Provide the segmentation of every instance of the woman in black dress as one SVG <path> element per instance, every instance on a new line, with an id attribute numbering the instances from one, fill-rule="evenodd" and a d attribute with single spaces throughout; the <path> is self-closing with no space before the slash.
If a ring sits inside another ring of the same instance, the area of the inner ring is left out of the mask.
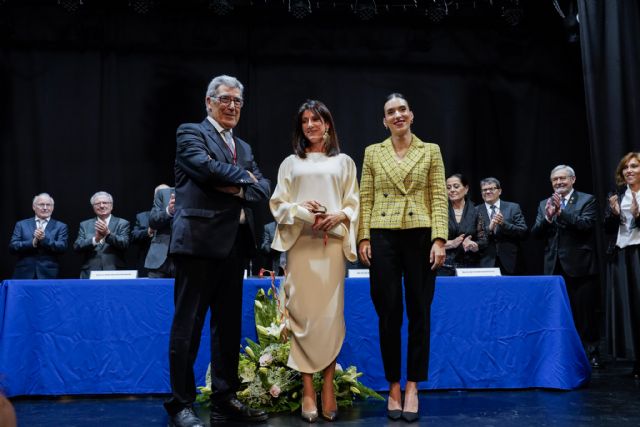
<path id="1" fill-rule="evenodd" d="M 446 185 L 449 201 L 448 239 L 445 245 L 446 257 L 444 264 L 437 272 L 439 276 L 454 276 L 456 268 L 467 267 L 478 267 L 479 261 L 479 254 L 487 245 L 484 221 L 475 208 L 474 204 L 469 200 L 468 193 L 469 189 L 468 182 L 462 174 L 453 174 L 447 178 Z"/>

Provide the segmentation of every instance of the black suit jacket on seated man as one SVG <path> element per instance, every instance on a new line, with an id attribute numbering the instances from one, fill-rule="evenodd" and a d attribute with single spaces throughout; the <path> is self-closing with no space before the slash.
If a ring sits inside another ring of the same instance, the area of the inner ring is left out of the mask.
<path id="1" fill-rule="evenodd" d="M 191 407 L 196 395 L 193 366 L 198 350 L 201 332 L 207 310 L 211 310 L 211 376 L 212 382 L 211 419 L 215 421 L 234 419 L 259 421 L 267 418 L 266 412 L 253 410 L 239 403 L 235 395 L 239 387 L 238 369 L 244 260 L 256 252 L 253 218 L 249 205 L 253 202 L 266 201 L 270 195 L 270 184 L 262 175 L 253 158 L 251 147 L 239 138 L 234 138 L 235 148 L 228 148 L 220 132 L 234 128 L 240 115 L 242 88 L 217 83 L 219 76 L 210 83 L 206 98 L 209 117 L 200 123 L 183 124 L 178 128 L 175 167 L 175 212 L 172 224 L 170 252 L 174 259 L 176 274 L 174 297 L 175 301 L 175 312 L 171 330 L 169 359 L 172 395 L 164 404 L 170 416 L 170 425 L 185 426 L 202 426 Z M 234 78 L 223 76 L 227 83 L 240 85 Z"/>
<path id="2" fill-rule="evenodd" d="M 486 225 L 487 235 L 487 245 L 482 252 L 479 267 L 496 267 L 498 260 L 504 274 L 513 275 L 519 273 L 522 269 L 521 248 L 521 243 L 527 236 L 528 229 L 519 205 L 516 203 L 509 202 L 499 199 L 499 210 L 502 214 L 504 218 L 504 222 L 493 230 L 489 230 L 489 226 L 491 222 L 485 203 L 477 205 L 476 209 L 483 219 Z"/>

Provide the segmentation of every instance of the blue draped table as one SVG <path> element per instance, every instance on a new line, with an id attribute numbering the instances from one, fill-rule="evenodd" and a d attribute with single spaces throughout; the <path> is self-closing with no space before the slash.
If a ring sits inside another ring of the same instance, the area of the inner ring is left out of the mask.
<path id="1" fill-rule="evenodd" d="M 168 368 L 168 337 L 173 311 L 173 281 L 161 279 L 139 279 L 135 280 L 77 280 L 5 281 L 0 286 L 0 387 L 8 395 L 122 394 L 166 393 L 170 391 Z M 540 387 L 562 389 L 578 388 L 589 380 L 590 368 L 574 326 L 563 279 L 556 276 L 530 277 L 438 278 L 432 311 L 430 379 L 421 387 L 435 389 L 520 388 Z M 365 374 L 360 380 L 379 391 L 387 389 L 380 358 L 376 316 L 370 299 L 368 279 L 347 279 L 345 287 L 345 315 L 347 334 L 338 362 L 343 366 L 355 365 Z M 247 279 L 244 286 L 242 336 L 254 339 L 253 300 L 258 288 L 269 288 L 268 279 Z M 204 381 L 210 346 L 206 320 L 200 353 L 196 362 L 196 377 L 201 385 Z M 406 346 L 406 318 L 403 330 L 403 346 Z"/>

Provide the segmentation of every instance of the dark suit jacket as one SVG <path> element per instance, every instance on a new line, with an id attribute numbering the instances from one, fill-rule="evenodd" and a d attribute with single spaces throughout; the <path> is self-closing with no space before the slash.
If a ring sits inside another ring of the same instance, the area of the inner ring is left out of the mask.
<path id="1" fill-rule="evenodd" d="M 35 216 L 16 223 L 9 246 L 10 252 L 19 257 L 13 275 L 13 279 L 50 279 L 57 278 L 59 269 L 58 256 L 66 251 L 68 246 L 68 228 L 66 224 L 51 218 L 46 226 L 44 239 L 34 248 L 32 242 L 36 226 Z"/>
<path id="2" fill-rule="evenodd" d="M 95 226 L 96 218 L 92 218 L 81 222 L 78 233 L 78 236 L 73 246 L 74 250 L 83 255 L 80 278 L 89 278 L 90 271 L 110 270 L 125 269 L 125 252 L 129 245 L 130 237 L 130 227 L 129 222 L 121 218 L 116 217 L 112 215 L 109 224 L 110 233 L 105 239 L 105 243 L 93 246 L 92 239 L 95 235 Z"/>
<path id="3" fill-rule="evenodd" d="M 448 240 L 452 240 L 462 234 L 471 235 L 473 241 L 477 243 L 479 248 L 479 252 L 465 252 L 461 243 L 457 248 L 446 249 L 446 259 L 443 268 L 474 267 L 478 267 L 480 254 L 487 245 L 486 230 L 487 226 L 476 210 L 474 205 L 470 200 L 466 200 L 462 215 L 460 222 L 456 222 L 455 215 L 450 201 L 449 204 L 448 231 Z"/>
<path id="4" fill-rule="evenodd" d="M 177 140 L 175 170 L 176 184 L 176 211 L 173 219 L 171 236 L 170 253 L 221 259 L 225 258 L 230 252 L 238 231 L 240 212 L 244 207 L 247 222 L 252 233 L 253 243 L 248 250 L 247 256 L 255 255 L 255 232 L 252 213 L 249 207 L 251 202 L 268 200 L 270 193 L 270 185 L 268 180 L 263 177 L 252 155 L 251 146 L 234 136 L 237 153 L 237 162 L 234 166 L 233 158 L 224 141 L 211 123 L 206 119 L 199 124 L 182 124 L 177 131 Z M 227 185 L 241 186 L 244 190 L 244 198 L 239 197 L 219 191 L 216 187 Z M 251 171 L 258 181 L 254 184 L 247 171 Z"/>
<path id="5" fill-rule="evenodd" d="M 531 231 L 534 236 L 545 240 L 544 274 L 553 274 L 557 260 L 569 277 L 578 277 L 596 274 L 597 270 L 597 265 L 595 245 L 595 227 L 597 220 L 597 204 L 593 195 L 574 191 L 566 207 L 558 217 L 554 217 L 552 222 L 548 223 L 545 218 L 545 207 L 547 199 L 542 200 L 538 207 L 536 222 Z"/>
<path id="6" fill-rule="evenodd" d="M 282 252 L 272 249 L 271 246 L 274 239 L 276 227 L 276 221 L 265 224 L 262 237 L 260 244 L 260 250 L 263 254 L 267 263 L 266 268 L 277 273 L 279 272 L 280 266 L 280 260 Z"/>
<path id="7" fill-rule="evenodd" d="M 528 228 L 520 208 L 519 204 L 500 200 L 500 211 L 504 218 L 503 224 L 496 227 L 494 231 L 489 231 L 490 219 L 484 202 L 476 207 L 477 212 L 483 219 L 487 233 L 487 246 L 482 252 L 480 258 L 480 267 L 494 267 L 497 256 L 498 257 L 507 274 L 513 275 L 517 273 L 520 262 L 521 243 L 527 236 Z"/>
<path id="8" fill-rule="evenodd" d="M 152 238 L 148 235 L 148 229 L 150 225 L 150 211 L 145 211 L 136 214 L 136 220 L 132 231 L 131 232 L 131 244 L 136 245 L 138 249 L 136 267 L 142 276 L 146 276 L 146 272 L 144 266 L 146 258 Z"/>
<path id="9" fill-rule="evenodd" d="M 145 262 L 145 268 L 150 269 L 157 269 L 163 265 L 167 258 L 171 235 L 172 218 L 167 212 L 171 194 L 176 190 L 173 188 L 164 189 L 158 190 L 154 197 L 153 207 L 150 214 L 149 221 L 150 226 L 156 231 L 151 243 Z"/>
<path id="10" fill-rule="evenodd" d="M 607 200 L 604 216 L 604 228 L 607 240 L 607 248 L 606 253 L 608 257 L 615 253 L 621 217 L 614 215 Z M 627 189 L 627 186 L 622 186 L 616 190 L 615 194 L 617 194 L 619 203 L 621 203 Z M 638 227 L 638 220 L 634 220 L 630 227 Z"/>

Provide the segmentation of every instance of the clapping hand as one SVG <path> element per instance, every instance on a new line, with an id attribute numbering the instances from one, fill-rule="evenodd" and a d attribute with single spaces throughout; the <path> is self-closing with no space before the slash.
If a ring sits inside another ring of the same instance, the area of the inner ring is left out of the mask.
<path id="1" fill-rule="evenodd" d="M 632 191 L 632 195 L 631 208 L 630 208 L 632 216 L 637 219 L 639 217 L 640 213 L 640 208 L 638 202 L 637 197 Z"/>
<path id="2" fill-rule="evenodd" d="M 463 243 L 465 236 L 464 234 L 460 234 L 459 236 L 452 240 L 448 240 L 445 245 L 446 250 L 447 249 L 453 249 L 458 247 Z"/>
<path id="3" fill-rule="evenodd" d="M 110 231 L 105 221 L 99 218 L 96 220 L 95 227 L 96 233 L 95 238 L 96 242 L 97 242 L 103 239 L 108 235 L 110 234 Z"/>
<path id="4" fill-rule="evenodd" d="M 495 230 L 498 225 L 502 225 L 504 221 L 504 217 L 500 211 L 498 211 L 494 216 L 494 217 L 491 221 L 489 227 L 490 231 L 495 231 Z"/>
<path id="5" fill-rule="evenodd" d="M 472 240 L 472 236 L 469 235 L 464 239 L 462 243 L 464 251 L 467 252 L 471 251 L 472 252 L 477 252 L 479 248 L 477 243 Z"/>

